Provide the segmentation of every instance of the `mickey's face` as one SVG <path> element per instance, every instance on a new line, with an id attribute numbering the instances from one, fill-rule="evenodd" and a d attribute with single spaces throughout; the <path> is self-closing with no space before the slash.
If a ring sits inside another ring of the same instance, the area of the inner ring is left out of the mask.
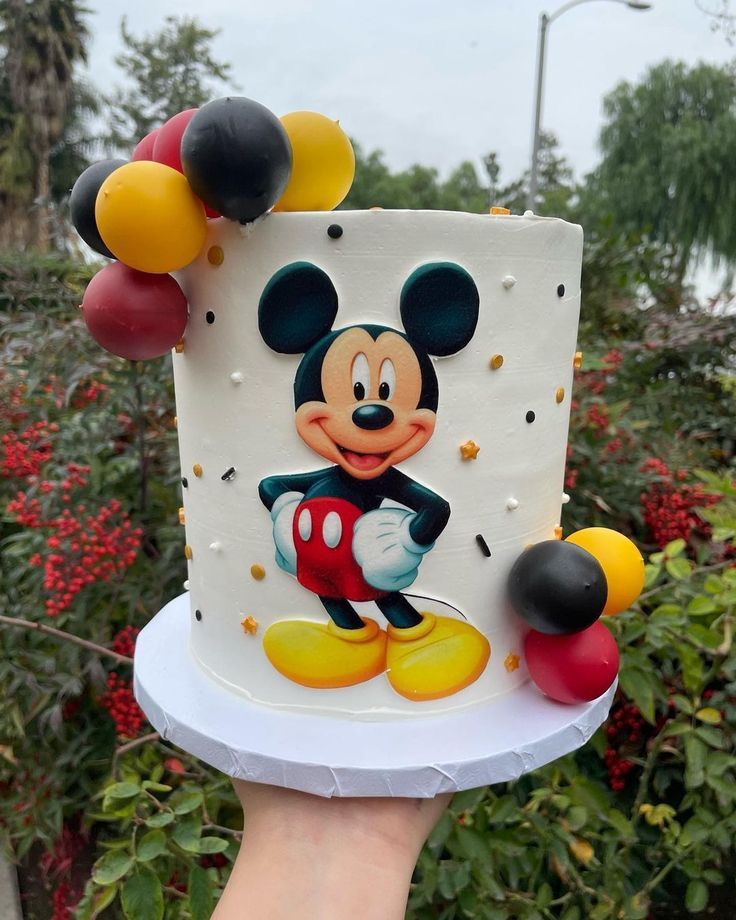
<path id="1" fill-rule="evenodd" d="M 392 330 L 383 330 L 375 337 L 362 327 L 352 327 L 338 334 L 329 346 L 322 361 L 320 380 L 324 401 L 312 400 L 302 403 L 296 411 L 296 427 L 305 443 L 323 457 L 339 465 L 354 478 L 365 479 L 377 478 L 390 467 L 412 456 L 426 444 L 434 429 L 436 414 L 431 408 L 418 408 L 425 386 L 424 373 L 415 350 L 404 337 Z"/>

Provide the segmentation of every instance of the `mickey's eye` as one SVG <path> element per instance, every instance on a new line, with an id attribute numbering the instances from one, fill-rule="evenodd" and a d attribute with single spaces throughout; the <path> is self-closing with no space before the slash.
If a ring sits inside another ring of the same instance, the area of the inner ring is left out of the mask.
<path id="1" fill-rule="evenodd" d="M 392 360 L 386 359 L 381 364 L 379 381 L 378 395 L 380 400 L 389 400 L 395 389 L 396 385 L 396 373 Z"/>
<path id="2" fill-rule="evenodd" d="M 361 352 L 355 356 L 352 366 L 352 375 L 353 391 L 355 399 L 359 401 L 364 399 L 370 388 L 370 371 L 366 355 Z"/>

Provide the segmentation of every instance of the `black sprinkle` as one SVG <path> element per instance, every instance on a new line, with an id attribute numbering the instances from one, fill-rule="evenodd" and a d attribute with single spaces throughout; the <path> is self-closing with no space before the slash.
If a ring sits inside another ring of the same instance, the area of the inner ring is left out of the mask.
<path id="1" fill-rule="evenodd" d="M 535 412 L 531 410 L 529 410 L 526 414 L 525 418 L 527 423 L 532 423 L 535 421 L 536 415 L 535 417 Z"/>
<path id="2" fill-rule="evenodd" d="M 183 477 L 181 480 L 181 484 L 183 488 L 187 488 L 188 486 L 188 481 L 186 477 Z"/>
<path id="3" fill-rule="evenodd" d="M 206 312 L 205 318 L 207 323 L 212 325 L 215 321 L 215 316 L 214 312 L 210 310 Z"/>
<path id="4" fill-rule="evenodd" d="M 195 613 L 195 617 L 197 621 L 201 621 L 202 619 L 202 614 L 200 610 L 196 608 Z"/>
<path id="5" fill-rule="evenodd" d="M 236 471 L 234 467 L 230 467 L 222 474 L 221 479 L 223 481 L 228 481 L 234 478 Z"/>
<path id="6" fill-rule="evenodd" d="M 332 239 L 339 239 L 343 234 L 343 228 L 338 224 L 332 224 L 328 227 L 327 232 L 328 236 Z"/>
<path id="7" fill-rule="evenodd" d="M 565 294 L 565 285 L 563 284 L 559 284 L 557 288 L 557 293 L 558 297 L 562 298 Z"/>
<path id="8" fill-rule="evenodd" d="M 491 557 L 491 551 L 486 541 L 482 535 L 478 534 L 475 538 L 477 543 L 485 557 Z"/>

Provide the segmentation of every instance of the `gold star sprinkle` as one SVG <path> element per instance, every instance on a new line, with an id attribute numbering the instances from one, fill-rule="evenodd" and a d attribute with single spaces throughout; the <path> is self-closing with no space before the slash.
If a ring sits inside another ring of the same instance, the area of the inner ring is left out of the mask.
<path id="1" fill-rule="evenodd" d="M 192 548 L 191 546 L 187 544 L 184 548 L 184 555 L 187 560 L 191 560 L 193 557 L 193 553 Z"/>
<path id="2" fill-rule="evenodd" d="M 185 350 L 185 342 L 183 338 L 175 344 L 174 348 L 176 353 L 183 353 Z"/>
<path id="3" fill-rule="evenodd" d="M 492 206 L 490 209 L 490 214 L 495 215 L 510 215 L 510 209 L 504 207 L 498 206 Z"/>
<path id="4" fill-rule="evenodd" d="M 473 440 L 469 440 L 459 446 L 460 452 L 463 460 L 476 460 L 479 452 L 480 448 Z"/>
<path id="5" fill-rule="evenodd" d="M 261 580 L 265 577 L 266 573 L 265 569 L 262 565 L 258 564 L 253 564 L 250 569 L 251 576 L 256 580 Z"/>
<path id="6" fill-rule="evenodd" d="M 518 654 L 514 653 L 509 653 L 506 657 L 504 661 L 504 666 L 506 670 L 510 673 L 516 670 L 520 667 L 520 658 Z"/>
<path id="7" fill-rule="evenodd" d="M 241 621 L 241 625 L 245 633 L 252 635 L 256 635 L 258 628 L 258 622 L 252 615 L 248 615 Z"/>
<path id="8" fill-rule="evenodd" d="M 198 478 L 202 476 L 203 472 L 203 468 L 199 463 L 195 463 L 192 468 L 193 474 Z"/>
<path id="9" fill-rule="evenodd" d="M 583 357 L 583 352 L 579 351 L 575 353 L 574 358 L 573 365 L 575 369 L 580 369 L 582 365 Z"/>
<path id="10" fill-rule="evenodd" d="M 563 387 L 558 387 L 555 393 L 555 399 L 558 404 L 562 403 L 564 399 L 565 395 L 565 391 Z"/>
<path id="11" fill-rule="evenodd" d="M 561 526 L 557 526 L 556 528 L 555 526 L 554 533 L 555 539 L 561 540 L 563 531 Z"/>
<path id="12" fill-rule="evenodd" d="M 504 359 L 503 355 L 499 354 L 494 354 L 491 358 L 489 363 L 492 370 L 496 370 L 500 368 L 504 363 Z"/>
<path id="13" fill-rule="evenodd" d="M 178 521 L 180 525 L 184 525 L 185 523 L 185 511 L 183 507 L 180 507 L 178 511 Z"/>
<path id="14" fill-rule="evenodd" d="M 214 266 L 218 266 L 222 264 L 224 260 L 224 250 L 219 246 L 216 245 L 209 248 L 207 255 L 209 263 Z"/>

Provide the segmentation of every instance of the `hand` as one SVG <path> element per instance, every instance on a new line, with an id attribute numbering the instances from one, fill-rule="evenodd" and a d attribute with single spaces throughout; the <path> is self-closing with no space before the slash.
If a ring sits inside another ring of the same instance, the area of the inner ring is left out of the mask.
<path id="1" fill-rule="evenodd" d="M 235 789 L 243 806 L 246 831 L 231 877 L 212 920 L 294 920 L 343 920 L 350 916 L 366 920 L 403 920 L 411 877 L 421 847 L 450 800 L 450 794 L 431 799 L 373 798 L 321 798 L 292 790 L 234 780 Z"/>
<path id="2" fill-rule="evenodd" d="M 273 523 L 273 537 L 276 549 L 275 558 L 280 568 L 292 575 L 296 575 L 296 551 L 293 536 L 293 521 L 296 510 L 304 496 L 301 492 L 290 491 L 279 496 L 274 503 L 271 510 L 271 516 Z"/>
<path id="3" fill-rule="evenodd" d="M 353 555 L 362 570 L 363 577 L 373 587 L 382 591 L 392 592 L 401 590 L 412 584 L 418 573 L 418 567 L 425 553 L 432 549 L 434 543 L 423 545 L 417 544 L 408 531 L 417 514 L 403 508 L 377 508 L 361 516 L 355 523 L 352 547 Z"/>

